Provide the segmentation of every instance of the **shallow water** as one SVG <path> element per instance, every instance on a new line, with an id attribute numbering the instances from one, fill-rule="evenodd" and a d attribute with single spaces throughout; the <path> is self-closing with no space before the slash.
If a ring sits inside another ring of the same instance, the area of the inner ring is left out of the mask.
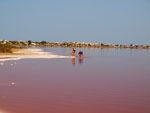
<path id="1" fill-rule="evenodd" d="M 113 49 L 85 49 L 76 49 L 77 51 L 82 50 L 84 51 L 84 58 L 82 59 L 75 58 L 75 59 L 68 58 L 66 59 L 24 59 L 16 61 L 7 61 L 2 65 L 0 65 L 0 113 L 150 113 L 150 50 Z M 59 55 L 63 55 L 67 56 L 70 55 L 72 48 L 43 48 L 44 51 Z"/>

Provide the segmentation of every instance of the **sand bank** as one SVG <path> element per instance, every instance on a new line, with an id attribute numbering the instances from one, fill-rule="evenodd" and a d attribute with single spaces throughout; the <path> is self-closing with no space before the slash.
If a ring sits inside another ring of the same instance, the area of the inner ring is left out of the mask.
<path id="1" fill-rule="evenodd" d="M 72 56 L 66 56 L 56 55 L 52 53 L 48 52 L 45 52 L 41 49 L 22 49 L 13 51 L 13 53 L 4 54 L 0 54 L 0 61 L 16 60 L 25 59 L 36 59 L 34 58 L 42 59 L 57 58 L 72 58 Z"/>

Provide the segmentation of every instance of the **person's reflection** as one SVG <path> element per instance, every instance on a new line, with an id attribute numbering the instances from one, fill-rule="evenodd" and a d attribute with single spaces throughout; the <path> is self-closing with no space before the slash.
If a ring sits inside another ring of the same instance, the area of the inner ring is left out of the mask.
<path id="1" fill-rule="evenodd" d="M 78 61 L 80 65 L 81 64 L 83 63 L 83 57 L 79 57 Z"/>
<path id="2" fill-rule="evenodd" d="M 72 65 L 75 65 L 75 58 L 72 58 Z"/>
<path id="3" fill-rule="evenodd" d="M 83 57 L 79 57 L 78 59 L 78 63 L 81 64 L 83 63 Z M 74 58 L 71 59 L 72 65 L 75 65 L 76 63 L 76 59 Z"/>

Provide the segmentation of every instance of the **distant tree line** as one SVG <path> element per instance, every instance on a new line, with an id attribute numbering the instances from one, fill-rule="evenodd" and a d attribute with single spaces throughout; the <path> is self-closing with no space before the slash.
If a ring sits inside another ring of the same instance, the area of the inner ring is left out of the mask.
<path id="1" fill-rule="evenodd" d="M 43 45 L 47 44 L 49 42 L 44 41 L 38 42 L 34 42 L 30 40 L 26 42 L 28 42 L 28 45 L 32 45 L 33 43 Z"/>

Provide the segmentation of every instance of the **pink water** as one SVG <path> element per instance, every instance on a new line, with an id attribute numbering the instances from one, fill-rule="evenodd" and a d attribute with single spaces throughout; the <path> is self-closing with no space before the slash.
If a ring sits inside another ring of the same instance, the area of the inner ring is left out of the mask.
<path id="1" fill-rule="evenodd" d="M 16 61 L 9 61 L 0 66 L 0 113 L 150 113 L 150 50 L 145 50 L 103 49 L 82 49 L 84 52 L 84 59 L 27 59 Z M 66 55 L 70 54 L 71 49 L 63 48 L 44 48 L 45 51 L 50 51 L 54 53 L 62 55 Z M 11 64 L 15 64 L 12 67 Z"/>

